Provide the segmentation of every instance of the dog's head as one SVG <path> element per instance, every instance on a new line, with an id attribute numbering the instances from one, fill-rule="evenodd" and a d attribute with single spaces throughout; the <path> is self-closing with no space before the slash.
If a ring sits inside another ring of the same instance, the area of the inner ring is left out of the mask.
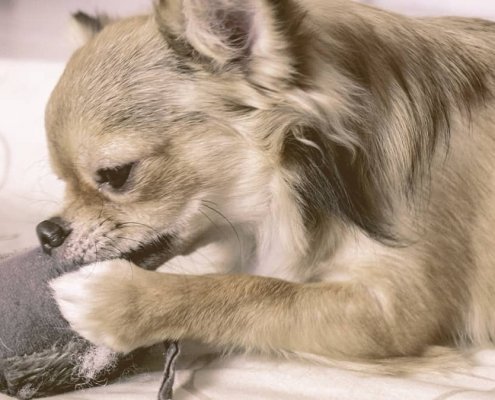
<path id="1" fill-rule="evenodd" d="M 207 232 L 218 229 L 218 225 L 251 223 L 267 212 L 272 169 L 278 162 L 276 149 L 267 148 L 275 143 L 265 138 L 270 129 L 279 128 L 275 109 L 284 107 L 277 92 L 291 83 L 297 67 L 291 62 L 289 45 L 275 25 L 277 10 L 258 1 L 238 2 L 165 1 L 156 6 L 155 15 L 130 18 L 108 23 L 78 13 L 77 17 L 90 38 L 71 58 L 49 101 L 46 114 L 46 127 L 53 170 L 66 184 L 65 207 L 58 217 L 40 225 L 38 230 L 45 249 L 67 259 L 85 263 L 100 259 L 124 257 L 148 267 L 155 267 L 171 256 L 187 251 Z"/>

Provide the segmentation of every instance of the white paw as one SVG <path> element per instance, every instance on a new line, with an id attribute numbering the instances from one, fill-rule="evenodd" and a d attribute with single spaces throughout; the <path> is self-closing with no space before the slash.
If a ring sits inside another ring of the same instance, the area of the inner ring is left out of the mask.
<path id="1" fill-rule="evenodd" d="M 130 298 L 136 296 L 135 284 L 136 276 L 141 274 L 142 270 L 124 260 L 113 260 L 92 264 L 74 272 L 66 274 L 50 282 L 54 297 L 64 317 L 78 334 L 97 345 L 103 345 L 120 352 L 129 352 L 140 346 L 131 335 L 125 335 L 129 330 L 133 330 L 133 323 L 136 316 L 134 305 Z"/>

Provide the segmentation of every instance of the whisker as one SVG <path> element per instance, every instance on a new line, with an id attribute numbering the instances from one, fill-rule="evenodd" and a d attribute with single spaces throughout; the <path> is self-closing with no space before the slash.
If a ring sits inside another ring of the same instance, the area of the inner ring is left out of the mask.
<path id="1" fill-rule="evenodd" d="M 141 226 L 147 228 L 151 230 L 159 236 L 161 236 L 161 234 L 154 228 L 146 224 L 141 223 L 137 222 L 130 221 L 128 222 L 124 222 L 118 223 L 116 224 L 116 228 L 124 227 L 130 225 L 134 225 Z"/>
<path id="2" fill-rule="evenodd" d="M 117 241 L 110 237 L 105 234 L 101 235 L 108 240 L 108 244 L 112 246 L 115 250 L 116 249 L 119 254 L 121 254 L 124 252 L 120 249 L 119 249 Z M 144 245 L 143 244 L 141 241 L 130 239 L 131 238 L 122 237 L 118 236 L 120 237 L 115 237 L 115 239 L 120 239 L 131 240 L 136 242 L 140 245 Z"/>
<path id="3" fill-rule="evenodd" d="M 116 254 L 114 255 L 121 255 L 122 253 L 121 249 L 120 249 L 111 242 L 109 242 L 108 244 L 107 242 L 107 247 L 108 245 L 111 246 L 114 250 L 115 248 Z"/>
<path id="4" fill-rule="evenodd" d="M 110 243 L 114 244 L 117 242 L 112 238 L 107 235 L 108 234 L 103 234 L 102 237 L 107 238 Z"/>
<path id="5" fill-rule="evenodd" d="M 131 262 L 128 263 L 131 270 L 131 280 L 133 279 L 134 275 L 134 264 Z"/>
<path id="6" fill-rule="evenodd" d="M 214 202 L 215 201 L 204 199 L 202 199 L 199 201 L 208 203 L 218 206 L 218 203 Z"/>
<path id="7" fill-rule="evenodd" d="M 215 266 L 214 262 L 202 252 L 198 250 L 194 253 L 201 257 L 208 262 L 209 265 L 214 266 Z"/>
<path id="8" fill-rule="evenodd" d="M 206 213 L 200 209 L 199 208 L 199 212 L 204 216 L 219 230 L 220 230 L 220 228 Z"/>
<path id="9" fill-rule="evenodd" d="M 92 275 L 94 272 L 96 267 L 96 263 L 93 263 L 91 269 L 91 270 L 88 275 L 88 277 Z"/>
<path id="10" fill-rule="evenodd" d="M 93 241 L 95 252 L 95 260 L 98 261 L 98 249 L 97 242 L 95 241 Z"/>
<path id="11" fill-rule="evenodd" d="M 104 203 L 103 198 L 101 202 L 101 207 L 98 217 L 98 219 L 100 219 L 103 212 L 104 207 Z"/>
<path id="12" fill-rule="evenodd" d="M 242 244 L 237 230 L 230 220 L 222 213 L 216 209 L 203 203 L 202 205 L 212 211 L 216 213 L 226 221 L 235 234 L 239 245 L 239 251 L 241 260 L 243 252 L 242 249 Z M 204 200 L 201 201 L 204 202 Z M 214 202 L 209 202 L 212 203 Z"/>
<path id="13" fill-rule="evenodd" d="M 107 222 L 112 219 L 110 218 L 112 217 L 109 217 L 100 222 L 99 227 L 101 227 Z"/>
<path id="14" fill-rule="evenodd" d="M 141 246 L 145 246 L 145 243 L 142 241 L 126 237 L 121 236 L 117 236 L 114 238 L 119 239 L 126 240 L 135 242 L 139 244 Z M 107 237 L 108 236 L 104 236 L 106 237 L 109 239 L 111 239 Z"/>

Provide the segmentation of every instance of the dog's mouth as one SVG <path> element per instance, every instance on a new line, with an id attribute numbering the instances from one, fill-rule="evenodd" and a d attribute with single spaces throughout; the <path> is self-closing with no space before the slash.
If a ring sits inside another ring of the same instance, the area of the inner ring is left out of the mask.
<path id="1" fill-rule="evenodd" d="M 130 261 L 142 268 L 149 270 L 154 270 L 162 265 L 176 254 L 178 242 L 177 237 L 171 234 L 165 234 L 148 243 L 146 243 L 128 252 L 122 253 L 119 257 Z"/>

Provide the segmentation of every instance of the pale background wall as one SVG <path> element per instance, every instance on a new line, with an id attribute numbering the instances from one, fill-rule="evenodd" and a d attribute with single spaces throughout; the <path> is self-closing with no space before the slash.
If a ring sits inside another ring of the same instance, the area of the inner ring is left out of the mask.
<path id="1" fill-rule="evenodd" d="M 152 0 L 22 0 L 0 0 L 0 57 L 8 57 L 64 61 L 71 52 L 71 44 L 69 38 L 68 16 L 78 10 L 84 10 L 88 12 L 102 12 L 111 15 L 124 15 L 141 12 L 150 9 Z"/>
<path id="2" fill-rule="evenodd" d="M 369 0 L 364 2 L 392 10 L 413 15 L 454 15 L 469 16 L 495 19 L 495 0 Z"/>
<path id="3" fill-rule="evenodd" d="M 68 24 L 68 14 L 78 10 L 107 12 L 111 15 L 124 15 L 149 9 L 152 0 L 0 0 L 0 252 L 35 244 L 34 226 L 40 219 L 55 211 L 62 192 L 62 185 L 51 175 L 47 161 L 43 122 L 44 105 L 49 94 L 63 68 L 63 64 L 71 51 Z M 415 15 L 451 14 L 475 16 L 495 19 L 495 0 L 362 0 L 368 3 Z"/>

